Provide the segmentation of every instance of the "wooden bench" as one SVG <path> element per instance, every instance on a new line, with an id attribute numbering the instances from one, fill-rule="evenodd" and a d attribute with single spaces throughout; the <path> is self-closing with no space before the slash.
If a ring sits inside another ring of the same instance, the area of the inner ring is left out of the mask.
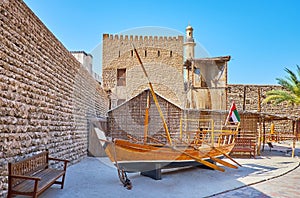
<path id="1" fill-rule="evenodd" d="M 255 159 L 256 147 L 255 143 L 252 140 L 251 138 L 243 138 L 239 137 L 235 139 L 235 145 L 231 152 L 232 154 L 239 153 L 249 153 L 249 154 L 250 159 L 253 155 L 253 159 L 254 157 Z"/>
<path id="2" fill-rule="evenodd" d="M 22 195 L 31 196 L 35 198 L 37 197 L 47 189 L 54 184 L 60 184 L 62 189 L 63 189 L 66 171 L 68 160 L 58 159 L 49 157 L 49 151 L 45 151 L 38 154 L 18 162 L 14 163 L 8 163 L 8 198 L 10 198 L 14 195 Z M 63 163 L 63 167 L 60 171 L 60 169 L 49 168 L 49 160 L 52 160 Z M 61 181 L 57 180 L 61 177 Z"/>

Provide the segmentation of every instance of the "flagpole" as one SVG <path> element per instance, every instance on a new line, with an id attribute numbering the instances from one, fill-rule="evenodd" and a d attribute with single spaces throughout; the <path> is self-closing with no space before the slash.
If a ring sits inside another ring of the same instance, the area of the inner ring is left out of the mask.
<path id="1" fill-rule="evenodd" d="M 236 106 L 234 102 L 235 101 L 233 101 L 228 115 L 226 120 L 225 125 L 226 126 L 230 118 L 232 119 L 233 123 L 241 122 L 240 121 L 240 117 L 236 108 Z"/>
<path id="2" fill-rule="evenodd" d="M 230 116 L 230 114 L 232 110 L 233 104 L 235 102 L 232 102 L 231 107 L 230 107 L 228 115 L 225 122 L 225 126 L 226 126 Z"/>

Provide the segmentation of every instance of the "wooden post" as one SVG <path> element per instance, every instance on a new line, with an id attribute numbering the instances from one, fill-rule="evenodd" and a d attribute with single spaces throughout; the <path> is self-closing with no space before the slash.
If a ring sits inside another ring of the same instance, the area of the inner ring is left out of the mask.
<path id="1" fill-rule="evenodd" d="M 261 145 L 261 138 L 262 134 L 261 136 L 262 132 L 262 120 L 263 119 L 259 118 L 259 131 L 258 140 L 257 155 L 260 156 L 261 154 L 260 155 Z"/>
<path id="2" fill-rule="evenodd" d="M 245 101 L 246 103 L 245 99 L 246 101 L 246 86 L 244 86 L 243 99 L 243 111 L 245 111 L 246 107 Z"/>
<path id="3" fill-rule="evenodd" d="M 149 115 L 150 101 L 150 94 L 151 93 L 147 92 L 147 101 L 145 113 L 144 128 L 144 144 L 146 144 L 147 143 L 148 133 Z"/>
<path id="4" fill-rule="evenodd" d="M 264 151 L 265 141 L 266 136 L 265 125 L 265 120 L 263 120 L 263 146 L 262 151 Z"/>
<path id="5" fill-rule="evenodd" d="M 293 129 L 293 135 L 294 135 L 293 139 L 292 154 L 293 159 L 295 155 L 295 151 L 296 139 L 297 132 L 296 131 L 295 122 L 294 119 L 292 123 L 293 127 L 292 125 Z"/>
<path id="6" fill-rule="evenodd" d="M 259 87 L 258 88 L 258 112 L 261 112 L 261 96 L 260 91 L 261 91 Z"/>

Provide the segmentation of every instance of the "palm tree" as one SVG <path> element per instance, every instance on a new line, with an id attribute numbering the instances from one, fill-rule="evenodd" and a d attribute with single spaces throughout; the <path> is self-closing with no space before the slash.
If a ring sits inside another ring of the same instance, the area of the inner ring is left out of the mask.
<path id="1" fill-rule="evenodd" d="M 281 90 L 273 90 L 269 91 L 265 94 L 268 96 L 264 99 L 263 103 L 272 102 L 275 104 L 277 104 L 281 103 L 285 101 L 289 103 L 287 104 L 294 105 L 299 105 L 300 103 L 300 68 L 297 64 L 297 75 L 289 69 L 285 67 L 285 72 L 286 72 L 290 75 L 283 78 L 285 79 L 280 78 L 276 78 L 277 81 L 279 85 L 280 85 L 285 89 Z"/>

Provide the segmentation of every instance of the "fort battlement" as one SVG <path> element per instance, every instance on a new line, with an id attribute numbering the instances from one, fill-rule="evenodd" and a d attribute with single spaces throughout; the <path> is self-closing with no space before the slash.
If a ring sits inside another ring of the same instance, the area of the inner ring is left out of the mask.
<path id="1" fill-rule="evenodd" d="M 184 37 L 179 35 L 180 36 L 150 36 L 126 35 L 122 35 L 114 34 L 116 35 L 110 34 L 103 34 L 103 40 L 109 39 L 111 41 L 134 41 L 143 42 L 150 41 L 167 42 L 171 42 L 175 41 L 178 42 L 182 42 L 184 41 Z"/>
<path id="2" fill-rule="evenodd" d="M 103 69 L 110 67 L 111 63 L 117 60 L 120 62 L 127 62 L 129 58 L 133 57 L 132 49 L 132 43 L 136 47 L 139 53 L 143 54 L 146 59 L 145 54 L 147 54 L 147 60 L 143 60 L 151 62 L 158 57 L 159 52 L 161 58 L 170 58 L 170 53 L 173 58 L 176 57 L 181 57 L 182 59 L 183 53 L 183 49 L 184 37 L 179 35 L 177 36 L 149 36 L 133 35 L 103 34 L 103 52 L 102 63 Z"/>

